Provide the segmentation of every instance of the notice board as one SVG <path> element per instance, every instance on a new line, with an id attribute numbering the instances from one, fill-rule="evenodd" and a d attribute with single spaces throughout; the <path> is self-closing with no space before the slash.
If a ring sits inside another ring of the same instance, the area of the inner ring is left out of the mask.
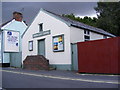
<path id="1" fill-rule="evenodd" d="M 4 52 L 19 52 L 19 48 L 20 44 L 19 42 L 20 36 L 19 32 L 15 31 L 9 31 L 5 30 L 4 33 Z"/>

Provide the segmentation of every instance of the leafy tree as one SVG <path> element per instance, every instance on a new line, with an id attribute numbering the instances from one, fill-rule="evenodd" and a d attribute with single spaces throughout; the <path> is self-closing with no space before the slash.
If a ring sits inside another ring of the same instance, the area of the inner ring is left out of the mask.
<path id="1" fill-rule="evenodd" d="M 106 30 L 108 32 L 113 34 L 117 36 L 120 36 L 120 2 L 99 2 L 97 3 L 97 7 L 95 7 L 95 9 L 97 13 L 98 18 L 93 17 L 95 18 L 93 18 L 86 16 L 83 18 L 77 17 L 72 13 L 67 15 L 63 14 L 64 17 L 67 17 L 73 20 L 74 20 L 85 23 L 86 24 L 96 27 Z"/>
<path id="2" fill-rule="evenodd" d="M 92 26 L 96 26 L 97 18 L 94 17 L 93 19 L 90 17 L 86 16 L 83 18 L 77 17 L 72 13 L 70 14 L 63 14 L 62 16 L 69 18 L 73 20 L 81 22 Z"/>
<path id="3" fill-rule="evenodd" d="M 99 6 L 95 7 L 96 12 L 97 10 L 98 15 L 98 19 L 96 25 L 96 26 L 105 30 L 115 35 L 120 36 L 120 2 L 98 2 L 97 5 Z"/>

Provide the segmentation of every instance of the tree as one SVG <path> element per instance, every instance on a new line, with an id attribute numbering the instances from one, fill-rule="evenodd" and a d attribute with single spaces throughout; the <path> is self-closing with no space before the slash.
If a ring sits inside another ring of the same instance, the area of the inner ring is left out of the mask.
<path id="1" fill-rule="evenodd" d="M 72 13 L 70 14 L 63 14 L 62 16 L 69 18 L 73 20 L 81 22 L 92 26 L 96 27 L 97 18 L 93 17 L 95 18 L 93 18 L 86 16 L 83 18 L 77 17 Z"/>
<path id="2" fill-rule="evenodd" d="M 120 36 L 120 2 L 99 2 L 97 3 L 97 7 L 95 7 L 95 9 L 98 14 L 97 17 L 98 15 L 98 19 L 96 25 L 96 26 L 105 30 L 117 36 Z"/>

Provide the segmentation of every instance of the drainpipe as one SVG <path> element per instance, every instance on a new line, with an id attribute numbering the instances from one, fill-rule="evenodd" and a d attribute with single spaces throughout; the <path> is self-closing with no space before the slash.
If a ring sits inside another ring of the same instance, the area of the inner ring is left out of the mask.
<path id="1" fill-rule="evenodd" d="M 1 47 L 0 45 L 1 50 L 0 55 L 1 53 L 1 66 L 2 64 L 2 32 L 0 31 L 1 36 L 0 34 L 1 41 L 0 44 L 1 42 Z"/>
<path id="2" fill-rule="evenodd" d="M 4 47 L 3 42 L 3 31 L 2 29 L 1 36 L 1 60 L 3 65 L 3 55 L 4 51 L 3 48 L 4 48 L 3 45 Z"/>

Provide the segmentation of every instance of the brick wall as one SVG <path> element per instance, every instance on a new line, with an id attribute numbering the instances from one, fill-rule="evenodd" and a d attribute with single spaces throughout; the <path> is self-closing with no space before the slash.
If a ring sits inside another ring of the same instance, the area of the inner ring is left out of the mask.
<path id="1" fill-rule="evenodd" d="M 32 56 L 27 56 L 23 63 L 23 67 L 24 69 L 37 70 L 49 70 L 49 62 L 44 56 L 40 55 L 36 55 Z"/>

